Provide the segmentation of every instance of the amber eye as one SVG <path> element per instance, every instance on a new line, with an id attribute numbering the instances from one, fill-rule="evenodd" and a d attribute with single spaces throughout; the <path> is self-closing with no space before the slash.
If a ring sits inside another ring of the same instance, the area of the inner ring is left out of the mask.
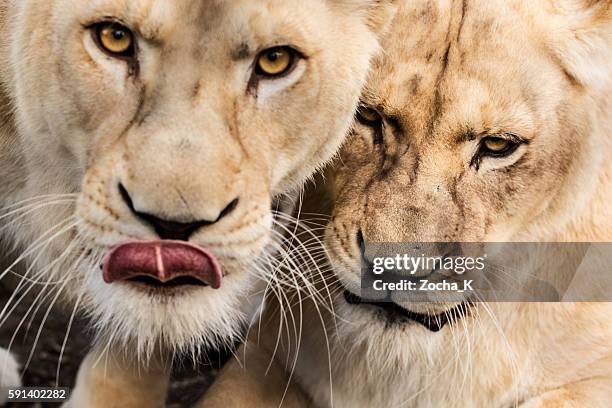
<path id="1" fill-rule="evenodd" d="M 95 26 L 95 34 L 98 45 L 104 51 L 114 56 L 125 57 L 133 57 L 135 48 L 134 43 L 135 42 L 133 33 L 127 28 L 117 23 L 109 22 L 107 23 L 101 23 Z"/>
<path id="2" fill-rule="evenodd" d="M 517 151 L 518 148 L 523 145 L 529 145 L 529 141 L 513 133 L 506 133 L 501 136 L 488 136 L 481 138 L 477 154 L 473 158 L 470 165 L 475 167 L 478 171 L 482 159 L 488 157 L 494 159 L 507 158 Z"/>
<path id="3" fill-rule="evenodd" d="M 518 143 L 506 138 L 498 137 L 487 137 L 482 140 L 482 148 L 483 152 L 493 156 L 504 156 L 508 155 L 514 151 L 518 146 Z"/>
<path id="4" fill-rule="evenodd" d="M 382 121 L 382 117 L 376 110 L 367 107 L 361 106 L 357 112 L 357 119 L 363 124 L 367 126 L 373 127 L 377 127 Z"/>
<path id="5" fill-rule="evenodd" d="M 509 156 L 517 150 L 521 144 L 527 143 L 526 141 L 515 135 L 511 134 L 506 134 L 507 137 L 495 136 L 487 136 L 481 140 L 479 152 L 476 158 L 477 162 L 481 157 L 503 158 Z"/>
<path id="6" fill-rule="evenodd" d="M 257 58 L 257 62 L 256 71 L 258 75 L 270 77 L 279 77 L 289 73 L 294 66 L 296 58 L 296 52 L 289 47 L 275 47 L 263 51 Z"/>

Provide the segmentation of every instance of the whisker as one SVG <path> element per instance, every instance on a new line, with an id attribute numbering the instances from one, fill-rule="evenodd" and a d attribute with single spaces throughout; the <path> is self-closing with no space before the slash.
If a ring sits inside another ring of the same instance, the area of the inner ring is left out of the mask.
<path id="1" fill-rule="evenodd" d="M 82 292 L 77 299 L 74 306 L 71 314 L 69 320 L 67 327 L 61 347 L 58 359 L 58 362 L 56 372 L 56 378 L 55 387 L 57 388 L 59 387 L 59 383 L 61 367 L 61 362 L 62 362 L 65 350 L 68 340 L 69 336 L 76 314 L 84 293 Z"/>
<path id="2" fill-rule="evenodd" d="M 60 199 L 73 198 L 75 202 L 79 194 L 48 194 L 46 195 L 42 195 L 28 198 L 8 205 L 0 208 L 0 213 L 17 207 L 21 207 L 34 201 L 41 201 L 55 199 Z"/>

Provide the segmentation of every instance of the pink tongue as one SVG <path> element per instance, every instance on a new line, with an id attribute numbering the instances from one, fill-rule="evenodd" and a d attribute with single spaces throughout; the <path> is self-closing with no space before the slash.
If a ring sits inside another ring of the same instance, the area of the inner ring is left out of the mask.
<path id="1" fill-rule="evenodd" d="M 161 240 L 163 241 L 132 241 L 113 247 L 105 259 L 103 269 L 103 278 L 106 283 L 112 283 L 125 280 L 139 276 L 150 276 L 164 283 L 180 277 L 191 277 L 199 280 L 209 285 L 215 289 L 219 289 L 221 285 L 222 274 L 220 265 L 211 253 L 201 247 L 182 241 Z"/>

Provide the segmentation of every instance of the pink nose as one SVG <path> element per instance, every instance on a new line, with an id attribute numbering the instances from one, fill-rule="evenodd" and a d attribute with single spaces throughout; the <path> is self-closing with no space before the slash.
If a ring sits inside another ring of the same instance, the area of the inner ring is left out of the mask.
<path id="1" fill-rule="evenodd" d="M 215 289 L 219 289 L 221 285 L 222 275 L 221 267 L 213 254 L 201 247 L 182 241 L 160 240 L 162 241 L 132 241 L 121 244 L 111 249 L 105 259 L 103 266 L 103 277 L 105 282 L 110 284 L 118 281 L 122 281 L 140 276 L 146 276 L 154 278 L 162 283 L 166 283 L 181 277 L 189 277 L 194 278 Z"/>

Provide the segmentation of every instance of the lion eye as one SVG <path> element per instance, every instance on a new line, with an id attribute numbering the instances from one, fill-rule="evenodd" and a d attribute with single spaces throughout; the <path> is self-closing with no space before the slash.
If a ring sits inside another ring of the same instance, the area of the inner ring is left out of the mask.
<path id="1" fill-rule="evenodd" d="M 357 118 L 363 125 L 371 127 L 378 127 L 382 121 L 382 116 L 374 109 L 363 106 L 360 106 L 357 112 Z"/>
<path id="2" fill-rule="evenodd" d="M 97 43 L 102 50 L 113 56 L 120 57 L 131 57 L 134 55 L 135 47 L 134 41 L 135 42 L 133 33 L 127 28 L 117 23 L 111 22 L 96 24 L 94 33 Z"/>
<path id="3" fill-rule="evenodd" d="M 502 157 L 507 156 L 514 152 L 520 144 L 512 140 L 500 137 L 491 136 L 483 139 L 481 143 L 481 151 L 483 154 L 495 157 Z"/>
<path id="4" fill-rule="evenodd" d="M 284 47 L 276 47 L 265 50 L 258 55 L 256 65 L 256 73 L 261 76 L 268 77 L 279 77 L 284 75 L 291 71 L 295 64 L 296 58 L 296 52 L 290 47 L 282 46 Z"/>

